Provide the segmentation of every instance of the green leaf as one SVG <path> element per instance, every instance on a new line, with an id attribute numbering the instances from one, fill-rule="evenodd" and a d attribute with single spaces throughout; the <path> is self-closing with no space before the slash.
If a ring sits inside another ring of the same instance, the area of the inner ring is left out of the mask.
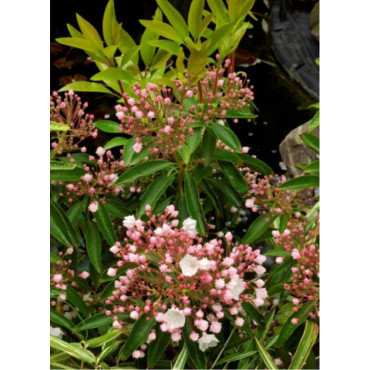
<path id="1" fill-rule="evenodd" d="M 194 131 L 194 135 L 190 136 L 188 139 L 188 146 L 190 150 L 190 153 L 192 153 L 195 151 L 199 144 L 202 136 L 202 129 L 200 128 L 196 128 L 192 131 Z"/>
<path id="2" fill-rule="evenodd" d="M 314 130 L 319 126 L 319 110 L 314 116 L 310 122 L 309 125 L 307 132 L 310 133 Z"/>
<path id="3" fill-rule="evenodd" d="M 189 354 L 185 343 L 183 343 L 183 345 L 182 349 L 177 358 L 173 366 L 172 370 L 181 370 L 185 369 L 186 364 Z"/>
<path id="4" fill-rule="evenodd" d="M 148 147 L 144 147 L 139 153 L 134 152 L 131 160 L 130 165 L 132 165 L 132 166 L 143 161 L 145 158 L 149 156 L 149 151 Z M 127 143 L 126 146 L 128 145 Z"/>
<path id="5" fill-rule="evenodd" d="M 142 177 L 151 175 L 156 172 L 166 169 L 173 166 L 173 163 L 165 160 L 154 160 L 148 161 L 137 165 L 131 168 L 123 174 L 117 179 L 115 183 L 116 185 L 124 183 L 131 183 Z"/>
<path id="6" fill-rule="evenodd" d="M 65 132 L 69 130 L 70 130 L 70 126 L 65 124 L 61 124 L 56 122 L 50 122 L 50 131 L 61 131 Z"/>
<path id="7" fill-rule="evenodd" d="M 231 355 L 229 355 L 221 359 L 217 362 L 217 365 L 221 365 L 222 364 L 236 361 L 252 356 L 258 352 L 256 351 L 248 351 L 248 352 Z"/>
<path id="8" fill-rule="evenodd" d="M 113 121 L 107 120 L 99 120 L 94 123 L 95 127 L 96 127 L 100 130 L 107 133 L 123 133 L 120 131 L 120 127 L 119 123 Z"/>
<path id="9" fill-rule="evenodd" d="M 223 118 L 231 118 L 236 119 L 234 118 L 251 119 L 258 117 L 258 115 L 252 113 L 249 107 L 245 107 L 244 110 L 240 111 L 232 110 L 228 110 Z"/>
<path id="10" fill-rule="evenodd" d="M 50 180 L 53 181 L 77 181 L 81 180 L 81 177 L 85 175 L 85 170 L 81 168 L 77 167 L 72 170 L 51 170 L 50 173 Z"/>
<path id="11" fill-rule="evenodd" d="M 113 330 L 99 337 L 90 339 L 86 343 L 89 347 L 94 348 L 101 346 L 102 346 L 106 343 L 109 342 L 117 337 L 122 334 L 122 331 L 118 330 Z"/>
<path id="12" fill-rule="evenodd" d="M 114 81 L 121 80 L 130 82 L 132 78 L 129 73 L 126 72 L 119 68 L 108 68 L 108 69 L 101 71 L 94 75 L 90 78 L 92 81 Z"/>
<path id="13" fill-rule="evenodd" d="M 243 162 L 242 161 L 240 157 L 236 154 L 227 150 L 219 149 L 216 148 L 213 154 L 213 158 L 218 160 L 225 161 L 226 161 L 239 164 Z"/>
<path id="14" fill-rule="evenodd" d="M 76 164 L 68 162 L 50 161 L 50 170 L 57 170 L 55 171 L 62 170 L 73 170 L 76 166 Z"/>
<path id="15" fill-rule="evenodd" d="M 319 139 L 317 136 L 312 134 L 307 133 L 303 135 L 302 134 L 301 138 L 304 143 L 310 148 L 312 149 L 317 153 L 319 153 L 320 146 Z"/>
<path id="16" fill-rule="evenodd" d="M 64 341 L 53 336 L 51 336 L 50 339 L 50 344 L 51 348 L 67 353 L 71 356 L 88 363 L 93 364 L 95 363 L 95 356 L 89 351 L 85 349 L 76 347 Z"/>
<path id="17" fill-rule="evenodd" d="M 319 177 L 314 175 L 306 175 L 298 177 L 297 177 L 287 181 L 283 183 L 279 186 L 279 189 L 284 190 L 299 190 L 308 188 L 313 187 L 318 187 L 319 185 Z"/>
<path id="18" fill-rule="evenodd" d="M 66 289 L 67 296 L 67 300 L 73 305 L 79 309 L 84 316 L 88 316 L 89 314 L 88 308 L 87 308 L 85 303 L 79 294 L 75 289 L 70 286 L 67 286 L 67 291 Z"/>
<path id="19" fill-rule="evenodd" d="M 139 346 L 145 342 L 148 336 L 150 331 L 155 323 L 155 319 L 143 313 L 136 322 L 130 333 L 130 334 L 120 352 L 119 357 L 120 360 L 125 361 Z"/>
<path id="20" fill-rule="evenodd" d="M 182 149 L 177 149 L 176 153 L 180 154 L 181 157 L 184 163 L 187 164 L 189 163 L 191 154 L 189 147 L 184 143 L 182 145 Z"/>
<path id="21" fill-rule="evenodd" d="M 278 369 L 276 365 L 270 355 L 264 347 L 259 341 L 256 337 L 254 338 L 257 345 L 257 348 L 264 362 L 268 369 L 272 370 L 276 370 Z"/>
<path id="22" fill-rule="evenodd" d="M 203 235 L 205 234 L 205 222 L 203 210 L 200 203 L 199 199 L 199 195 L 198 191 L 197 186 L 193 177 L 190 173 L 186 173 L 184 178 L 185 190 L 185 197 L 187 205 L 187 208 L 191 217 L 197 221 L 197 228 L 200 234 Z"/>
<path id="23" fill-rule="evenodd" d="M 103 18 L 103 23 L 102 27 L 103 31 L 103 36 L 105 41 L 107 45 L 113 45 L 114 43 L 113 38 L 114 30 L 117 25 L 117 23 L 114 6 L 114 0 L 109 0 L 109 1 L 106 7 Z"/>
<path id="24" fill-rule="evenodd" d="M 240 195 L 231 185 L 224 181 L 217 180 L 211 179 L 207 179 L 207 182 L 209 182 L 211 186 L 215 187 L 216 189 L 222 193 L 232 206 L 236 207 L 240 207 L 243 201 L 243 200 Z"/>
<path id="25" fill-rule="evenodd" d="M 222 171 L 225 175 L 228 178 L 235 189 L 242 193 L 246 192 L 248 190 L 248 186 L 245 180 L 245 179 L 239 169 L 238 169 L 232 164 L 228 162 L 220 161 L 219 162 Z"/>
<path id="26" fill-rule="evenodd" d="M 50 320 L 55 323 L 64 327 L 71 330 L 73 329 L 74 325 L 72 322 L 63 315 L 59 313 L 52 309 L 50 311 Z"/>
<path id="27" fill-rule="evenodd" d="M 254 242 L 256 240 L 266 231 L 275 220 L 276 219 L 278 215 L 272 216 L 272 215 L 268 213 L 268 214 L 261 215 L 256 219 L 255 219 L 249 227 L 247 232 L 243 238 L 242 240 L 242 244 L 250 244 Z M 266 219 L 270 219 L 267 222 Z"/>
<path id="28" fill-rule="evenodd" d="M 320 171 L 320 165 L 319 160 L 316 160 L 306 165 L 302 168 L 304 172 L 311 173 L 319 173 Z"/>
<path id="29" fill-rule="evenodd" d="M 63 260 L 58 256 L 56 254 L 50 253 L 50 263 L 62 262 Z"/>
<path id="30" fill-rule="evenodd" d="M 140 20 L 140 22 L 145 28 L 162 36 L 166 38 L 174 41 L 178 43 L 182 43 L 182 38 L 174 28 L 167 24 L 162 22 L 151 20 L 153 21 L 147 20 Z"/>
<path id="31" fill-rule="evenodd" d="M 97 272 L 101 273 L 101 240 L 98 228 L 96 224 L 91 222 L 88 223 L 88 224 L 86 236 L 86 247 L 89 258 L 92 264 L 97 271 Z"/>
<path id="32" fill-rule="evenodd" d="M 302 369 L 305 364 L 308 357 L 312 348 L 315 343 L 319 330 L 319 328 L 317 324 L 311 321 L 306 321 L 305 328 L 304 332 L 289 368 L 290 369 Z"/>
<path id="33" fill-rule="evenodd" d="M 248 316 L 250 317 L 258 323 L 259 325 L 263 325 L 263 318 L 261 314 L 256 310 L 252 304 L 248 302 L 244 302 L 243 304 L 242 302 L 242 306 L 245 310 Z"/>
<path id="34" fill-rule="evenodd" d="M 122 341 L 117 341 L 105 348 L 104 349 L 97 357 L 97 361 L 100 365 L 102 363 L 100 362 L 108 356 L 114 353 L 117 349 L 122 343 Z M 116 369 L 123 369 L 120 367 L 116 367 Z M 111 367 L 111 369 L 114 369 L 114 367 Z"/>
<path id="35" fill-rule="evenodd" d="M 149 368 L 153 368 L 154 367 L 162 355 L 167 348 L 171 341 L 171 334 L 168 332 L 163 332 L 159 329 L 159 325 L 157 325 L 156 335 L 156 339 L 149 344 L 148 351 L 148 359 L 147 359 Z"/>
<path id="36" fill-rule="evenodd" d="M 85 209 L 86 208 L 85 203 L 84 201 L 75 201 L 68 210 L 66 214 L 70 221 L 74 227 L 78 219 L 81 214 Z"/>
<path id="37" fill-rule="evenodd" d="M 290 257 L 291 255 L 291 253 L 287 251 L 283 250 L 271 250 L 264 253 L 263 254 L 264 256 L 279 257 Z"/>
<path id="38" fill-rule="evenodd" d="M 70 221 L 61 207 L 55 202 L 51 199 L 50 208 L 50 228 L 51 234 L 59 240 L 63 244 L 68 247 L 72 246 L 70 245 L 78 246 L 79 242 L 76 231 Z"/>
<path id="39" fill-rule="evenodd" d="M 223 23 L 228 22 L 229 20 L 227 10 L 222 0 L 207 0 L 207 2 L 210 8 L 217 18 Z"/>
<path id="40" fill-rule="evenodd" d="M 94 214 L 94 216 L 97 222 L 99 228 L 104 238 L 108 243 L 111 246 L 113 246 L 117 239 L 116 235 L 109 217 L 106 210 L 102 203 L 99 202 L 98 209 Z"/>
<path id="41" fill-rule="evenodd" d="M 106 150 L 119 146 L 123 146 L 127 144 L 128 140 L 127 138 L 121 137 L 115 137 L 106 143 L 103 148 Z"/>
<path id="42" fill-rule="evenodd" d="M 124 148 L 123 154 L 123 158 L 125 166 L 129 166 L 131 163 L 132 158 L 135 153 L 133 149 L 133 147 L 135 143 L 135 139 L 133 136 L 131 139 L 130 138 Z"/>
<path id="43" fill-rule="evenodd" d="M 222 206 L 219 199 L 214 192 L 212 188 L 208 183 L 206 180 L 204 180 L 200 182 L 200 185 L 202 189 L 205 193 L 213 205 L 214 209 L 216 213 L 219 218 L 223 218 Z"/>
<path id="44" fill-rule="evenodd" d="M 315 304 L 317 302 L 313 301 L 311 301 L 303 305 L 297 312 L 293 312 L 293 313 L 288 319 L 281 329 L 279 337 L 277 341 L 276 346 L 278 348 L 282 346 L 291 335 L 307 318 L 309 313 Z M 296 324 L 292 324 L 291 321 L 294 318 L 298 318 L 298 323 Z"/>
<path id="45" fill-rule="evenodd" d="M 76 326 L 75 325 L 74 331 L 76 332 L 84 330 L 99 328 L 103 326 L 112 324 L 113 320 L 112 317 L 108 316 L 103 313 L 100 313 L 93 316 L 89 317 L 85 320 L 81 322 Z"/>
<path id="46" fill-rule="evenodd" d="M 239 153 L 241 146 L 240 142 L 238 138 L 232 130 L 226 126 L 221 125 L 217 123 L 211 122 L 209 126 L 217 137 L 220 140 L 225 144 L 235 151 Z"/>
<path id="47" fill-rule="evenodd" d="M 186 203 L 185 195 L 183 191 L 179 191 L 181 192 L 177 195 L 175 202 L 175 207 L 176 209 L 179 213 L 178 218 L 181 223 L 187 218 L 189 217 L 189 215 Z"/>
<path id="48" fill-rule="evenodd" d="M 180 51 L 180 47 L 179 46 L 176 42 L 167 40 L 153 40 L 147 42 L 148 45 L 162 49 L 169 52 L 174 55 L 178 55 Z"/>
<path id="49" fill-rule="evenodd" d="M 116 197 L 112 197 L 106 199 L 105 207 L 108 213 L 121 219 L 131 214 L 132 214 L 132 212 L 126 208 L 124 204 L 121 200 Z"/>
<path id="50" fill-rule="evenodd" d="M 158 5 L 166 16 L 168 20 L 177 32 L 181 37 L 183 39 L 188 36 L 188 28 L 186 23 L 180 13 L 166 0 L 156 0 Z"/>
<path id="51" fill-rule="evenodd" d="M 150 183 L 150 184 L 142 196 L 140 200 L 141 205 L 139 210 L 137 214 L 139 217 L 145 214 L 145 208 L 147 204 L 151 206 L 153 210 L 158 200 L 172 183 L 174 181 L 175 175 L 169 177 L 165 174 L 160 176 L 154 181 Z"/>
<path id="52" fill-rule="evenodd" d="M 62 92 L 72 90 L 76 92 L 99 92 L 112 94 L 114 95 L 112 91 L 104 87 L 102 84 L 94 82 L 80 81 L 76 81 L 66 85 L 62 88 L 57 91 Z"/>
<path id="53" fill-rule="evenodd" d="M 64 45 L 84 50 L 86 52 L 95 53 L 96 49 L 92 43 L 84 38 L 78 37 L 67 37 L 63 38 L 57 38 L 56 41 L 61 44 Z"/>
<path id="54" fill-rule="evenodd" d="M 76 14 L 76 19 L 77 17 L 78 24 L 84 36 L 91 42 L 99 49 L 103 49 L 103 43 L 98 32 L 97 31 L 92 25 L 78 14 Z"/>
<path id="55" fill-rule="evenodd" d="M 212 54 L 221 46 L 225 39 L 230 38 L 231 34 L 234 24 L 230 23 L 222 26 L 217 29 L 213 32 L 209 38 L 211 42 L 209 47 L 207 51 L 207 56 L 209 56 Z"/>
<path id="56" fill-rule="evenodd" d="M 273 169 L 264 162 L 247 154 L 238 154 L 239 156 L 248 167 L 253 170 L 261 174 L 266 175 L 271 175 L 274 173 Z"/>
<path id="57" fill-rule="evenodd" d="M 189 356 L 192 362 L 193 362 L 197 369 L 207 369 L 207 364 L 206 357 L 204 352 L 200 351 L 198 343 L 191 340 L 190 337 L 192 330 L 189 318 L 186 318 L 185 327 L 184 325 L 183 332 L 183 337 L 187 347 Z"/>
<path id="58" fill-rule="evenodd" d="M 188 21 L 189 29 L 195 40 L 197 40 L 200 34 L 201 27 L 202 21 L 202 15 L 204 7 L 204 0 L 193 0 L 190 5 L 190 7 L 188 17 Z"/>
<path id="59" fill-rule="evenodd" d="M 211 129 L 207 128 L 206 128 L 203 135 L 202 148 L 204 158 L 207 165 L 210 163 L 216 146 L 216 138 Z"/>

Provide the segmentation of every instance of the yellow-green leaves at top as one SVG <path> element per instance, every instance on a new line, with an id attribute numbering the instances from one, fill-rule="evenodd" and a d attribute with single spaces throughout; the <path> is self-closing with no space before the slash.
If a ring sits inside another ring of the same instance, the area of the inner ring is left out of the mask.
<path id="1" fill-rule="evenodd" d="M 188 19 L 188 23 L 189 29 L 195 40 L 197 40 L 199 36 L 201 30 L 202 20 L 202 15 L 204 7 L 204 0 L 193 0 L 191 3 L 189 11 Z"/>
<path id="2" fill-rule="evenodd" d="M 182 39 L 178 32 L 172 27 L 169 25 L 165 23 L 157 21 L 144 20 L 140 20 L 140 23 L 149 30 L 154 32 L 168 39 L 181 43 Z"/>
<path id="3" fill-rule="evenodd" d="M 183 39 L 188 36 L 188 28 L 186 23 L 180 13 L 166 0 L 157 0 L 157 3 L 167 18 L 170 23 L 181 37 Z"/>
<path id="4" fill-rule="evenodd" d="M 103 19 L 103 23 L 102 27 L 103 31 L 103 36 L 105 41 L 108 46 L 113 45 L 115 44 L 113 40 L 114 40 L 113 37 L 115 29 L 118 24 L 115 13 L 114 4 L 114 0 L 110 0 L 107 5 L 104 14 Z"/>
<path id="5" fill-rule="evenodd" d="M 222 0 L 207 0 L 207 2 L 210 8 L 215 15 L 222 23 L 223 24 L 229 22 L 229 18 L 228 15 L 227 10 Z"/>
<path id="6" fill-rule="evenodd" d="M 97 30 L 87 21 L 78 14 L 76 14 L 76 17 L 80 28 L 82 32 L 86 39 L 93 43 L 97 48 L 98 49 L 103 49 L 103 43 Z"/>

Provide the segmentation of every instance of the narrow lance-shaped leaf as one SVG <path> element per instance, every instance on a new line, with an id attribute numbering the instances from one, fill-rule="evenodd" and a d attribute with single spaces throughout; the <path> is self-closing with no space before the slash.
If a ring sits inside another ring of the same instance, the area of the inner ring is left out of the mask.
<path id="1" fill-rule="evenodd" d="M 201 28 L 202 19 L 202 15 L 204 7 L 204 0 L 193 0 L 190 5 L 188 20 L 189 29 L 195 40 L 197 40 L 199 36 Z"/>
<path id="2" fill-rule="evenodd" d="M 96 127 L 100 130 L 107 133 L 122 133 L 120 130 L 120 125 L 116 122 L 108 120 L 99 120 L 94 123 L 95 127 Z"/>
<path id="3" fill-rule="evenodd" d="M 127 144 L 128 140 L 127 138 L 121 137 L 115 137 L 106 143 L 103 148 L 106 150 L 119 146 L 123 146 Z"/>
<path id="4" fill-rule="evenodd" d="M 146 28 L 168 39 L 181 43 L 182 39 L 175 29 L 169 25 L 165 23 L 157 21 L 144 20 L 140 20 L 140 23 Z"/>
<path id="5" fill-rule="evenodd" d="M 239 169 L 238 169 L 232 164 L 228 162 L 219 161 L 220 166 L 222 171 L 230 181 L 234 188 L 240 192 L 243 193 L 247 191 L 248 190 L 248 186 L 245 180 L 245 179 Z"/>
<path id="6" fill-rule="evenodd" d="M 74 331 L 77 332 L 83 330 L 93 329 L 108 325 L 112 323 L 112 317 L 107 316 L 103 313 L 100 313 L 93 316 L 92 316 L 81 322 L 74 328 Z"/>
<path id="7" fill-rule="evenodd" d="M 109 1 L 106 7 L 103 18 L 103 36 L 105 41 L 107 45 L 112 45 L 114 44 L 113 39 L 114 30 L 118 23 L 117 23 L 114 6 L 114 0 L 109 0 Z"/>
<path id="8" fill-rule="evenodd" d="M 314 116 L 309 124 L 309 126 L 307 132 L 310 133 L 314 130 L 319 126 L 319 110 Z"/>
<path id="9" fill-rule="evenodd" d="M 67 296 L 67 300 L 74 306 L 78 308 L 84 316 L 88 316 L 89 313 L 88 308 L 87 308 L 85 303 L 77 291 L 70 286 L 67 286 L 67 291 L 66 289 Z"/>
<path id="10" fill-rule="evenodd" d="M 250 244 L 252 243 L 260 237 L 270 226 L 275 220 L 276 219 L 278 215 L 273 216 L 270 214 L 263 214 L 265 215 L 261 215 L 255 220 L 252 223 L 249 227 L 247 232 L 243 238 L 242 241 L 243 244 Z"/>
<path id="11" fill-rule="evenodd" d="M 64 341 L 53 336 L 51 336 L 50 339 L 50 344 L 51 348 L 53 348 L 69 354 L 70 355 L 80 360 L 88 363 L 93 364 L 95 363 L 95 356 L 89 351 L 85 349 L 72 346 L 72 345 Z"/>
<path id="12" fill-rule="evenodd" d="M 58 325 L 60 325 L 68 329 L 72 330 L 74 326 L 74 324 L 68 319 L 63 315 L 59 313 L 52 309 L 50 311 L 50 320 Z"/>
<path id="13" fill-rule="evenodd" d="M 119 330 L 113 330 L 99 337 L 93 338 L 87 341 L 87 343 L 88 347 L 95 348 L 101 346 L 102 346 L 106 343 L 118 337 L 118 336 L 123 333 Z"/>
<path id="14" fill-rule="evenodd" d="M 86 246 L 88 255 L 91 262 L 95 269 L 100 273 L 101 273 L 101 240 L 99 232 L 97 225 L 89 221 L 86 236 Z"/>
<path id="15" fill-rule="evenodd" d="M 73 170 L 76 166 L 76 164 L 68 162 L 52 161 L 50 161 L 50 170 Z"/>
<path id="16" fill-rule="evenodd" d="M 76 92 L 97 92 L 113 94 L 114 96 L 114 93 L 99 83 L 94 82 L 80 81 L 76 81 L 66 85 L 62 88 L 57 91 L 62 92 L 72 90 Z"/>
<path id="17" fill-rule="evenodd" d="M 182 349 L 177 358 L 173 366 L 172 370 L 181 370 L 185 369 L 186 364 L 188 356 L 189 356 L 188 351 L 185 342 L 182 347 Z"/>
<path id="18" fill-rule="evenodd" d="M 183 337 L 185 342 L 188 349 L 188 353 L 191 360 L 193 362 L 197 369 L 207 369 L 207 362 L 206 357 L 204 352 L 200 351 L 198 343 L 193 341 L 190 339 L 190 335 L 192 331 L 190 322 L 188 318 L 186 318 L 185 327 L 184 325 L 183 332 Z"/>
<path id="19" fill-rule="evenodd" d="M 76 17 L 80 28 L 84 36 L 91 42 L 99 49 L 103 49 L 103 43 L 98 32 L 88 21 L 83 18 L 78 14 L 76 14 Z"/>
<path id="20" fill-rule="evenodd" d="M 152 368 L 154 367 L 164 352 L 167 348 L 171 341 L 171 334 L 168 332 L 162 332 L 159 328 L 159 324 L 156 331 L 156 339 L 149 344 L 148 353 L 148 366 Z"/>
<path id="21" fill-rule="evenodd" d="M 104 206 L 100 203 L 99 203 L 97 211 L 93 214 L 97 222 L 99 228 L 104 238 L 111 246 L 116 242 L 117 238 L 111 222 L 106 210 Z"/>
<path id="22" fill-rule="evenodd" d="M 308 188 L 313 187 L 318 187 L 319 185 L 319 177 L 314 175 L 305 175 L 287 181 L 278 186 L 282 190 L 299 190 Z"/>
<path id="23" fill-rule="evenodd" d="M 264 162 L 247 154 L 241 153 L 243 154 L 238 154 L 238 155 L 249 168 L 261 174 L 266 175 L 270 175 L 274 173 L 273 169 Z"/>
<path id="24" fill-rule="evenodd" d="M 188 29 L 187 25 L 182 16 L 167 0 L 156 0 L 158 5 L 166 16 L 169 21 L 174 28 L 181 37 L 184 38 L 188 36 Z"/>
<path id="25" fill-rule="evenodd" d="M 226 126 L 221 125 L 217 123 L 210 123 L 209 127 L 211 128 L 218 139 L 235 151 L 238 152 L 240 151 L 241 145 L 239 140 L 235 133 L 229 128 Z"/>
<path id="26" fill-rule="evenodd" d="M 319 153 L 320 145 L 319 138 L 315 135 L 308 133 L 302 135 L 301 138 L 303 142 L 317 153 Z"/>
<path id="27" fill-rule="evenodd" d="M 264 362 L 268 369 L 272 370 L 276 370 L 278 369 L 276 365 L 270 355 L 264 347 L 259 341 L 256 337 L 255 339 L 257 346 L 257 348 Z"/>
<path id="28" fill-rule="evenodd" d="M 216 146 L 216 138 L 211 129 L 207 128 L 206 128 L 203 135 L 202 147 L 203 153 L 204 158 L 207 165 L 210 163 Z"/>

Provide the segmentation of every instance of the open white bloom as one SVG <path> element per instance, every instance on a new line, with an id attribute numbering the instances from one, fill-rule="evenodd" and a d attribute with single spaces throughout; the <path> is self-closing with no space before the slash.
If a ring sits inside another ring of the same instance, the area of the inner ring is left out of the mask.
<path id="1" fill-rule="evenodd" d="M 267 292 L 266 288 L 259 288 L 261 289 L 256 289 L 255 292 L 256 292 L 256 296 L 257 298 L 266 299 L 268 295 Z"/>
<path id="2" fill-rule="evenodd" d="M 195 235 L 197 232 L 196 227 L 197 221 L 189 217 L 185 220 L 183 222 L 183 227 L 184 231 L 185 231 L 190 234 L 194 233 Z"/>
<path id="3" fill-rule="evenodd" d="M 123 223 L 123 227 L 124 226 L 129 229 L 133 228 L 136 224 L 136 220 L 134 216 L 132 215 L 124 217 Z"/>
<path id="4" fill-rule="evenodd" d="M 179 264 L 183 274 L 184 275 L 189 277 L 195 275 L 197 272 L 199 267 L 198 265 L 198 261 L 195 257 L 188 254 L 187 254 L 180 260 Z"/>
<path id="5" fill-rule="evenodd" d="M 232 294 L 234 300 L 238 300 L 240 295 L 244 290 L 245 289 L 244 287 L 243 280 L 240 278 L 236 278 L 238 279 L 232 279 L 227 285 L 228 290 L 230 290 Z"/>
<path id="6" fill-rule="evenodd" d="M 199 346 L 200 350 L 204 352 L 205 351 L 209 348 L 217 346 L 217 343 L 219 343 L 219 341 L 214 334 L 203 334 L 201 338 L 199 340 Z"/>
<path id="7" fill-rule="evenodd" d="M 183 327 L 185 324 L 185 317 L 182 311 L 181 311 L 177 308 L 173 309 L 171 309 L 166 312 L 163 317 L 164 322 L 166 323 L 171 330 Z"/>
<path id="8" fill-rule="evenodd" d="M 211 261 L 206 258 L 202 258 L 198 263 L 199 269 L 203 270 L 207 270 L 206 271 L 210 269 L 211 267 Z"/>
<path id="9" fill-rule="evenodd" d="M 105 153 L 105 151 L 101 146 L 97 148 L 96 153 L 99 157 L 103 156 Z"/>
<path id="10" fill-rule="evenodd" d="M 50 333 L 51 335 L 60 339 L 61 339 L 64 334 L 62 331 L 59 327 L 53 328 L 54 327 L 50 327 Z"/>

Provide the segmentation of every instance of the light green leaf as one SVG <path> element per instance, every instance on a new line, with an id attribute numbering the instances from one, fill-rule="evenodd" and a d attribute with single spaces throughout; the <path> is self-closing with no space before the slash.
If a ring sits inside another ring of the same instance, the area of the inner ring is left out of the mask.
<path id="1" fill-rule="evenodd" d="M 78 359 L 87 363 L 94 364 L 95 362 L 95 356 L 89 351 L 85 349 L 76 347 L 64 341 L 53 336 L 51 336 L 50 339 L 50 344 L 51 348 L 67 353 L 73 357 L 77 358 Z"/>
<path id="2" fill-rule="evenodd" d="M 189 354 L 185 343 L 183 343 L 183 345 L 182 349 L 177 358 L 173 366 L 172 370 L 181 370 L 185 369 L 186 364 Z"/>
<path id="3" fill-rule="evenodd" d="M 61 44 L 64 45 L 84 50 L 86 52 L 95 53 L 96 49 L 92 43 L 84 38 L 78 37 L 67 37 L 63 38 L 57 38 L 56 41 Z"/>
<path id="4" fill-rule="evenodd" d="M 319 138 L 315 135 L 307 133 L 301 136 L 302 141 L 309 147 L 315 151 L 317 153 L 319 153 L 320 147 Z"/>
<path id="5" fill-rule="evenodd" d="M 102 85 L 100 83 L 83 81 L 76 81 L 69 84 L 58 90 L 60 92 L 72 90 L 78 92 L 100 92 L 105 93 L 114 94 L 113 92 Z"/>
<path id="6" fill-rule="evenodd" d="M 288 369 L 295 369 L 299 370 L 303 368 L 309 355 L 312 348 L 315 343 L 319 331 L 319 327 L 316 323 L 307 320 L 305 324 L 305 329 L 302 337 L 300 341 L 297 349 L 295 353 L 292 361 Z"/>
<path id="7" fill-rule="evenodd" d="M 217 18 L 223 23 L 225 23 L 229 21 L 228 13 L 226 8 L 222 0 L 207 0 L 207 2 L 210 8 Z"/>
<path id="8" fill-rule="evenodd" d="M 313 187 L 318 187 L 319 185 L 319 177 L 314 175 L 304 175 L 287 181 L 283 183 L 279 186 L 279 189 L 284 190 L 299 190 L 308 188 Z"/>
<path id="9" fill-rule="evenodd" d="M 78 14 L 76 14 L 76 17 L 80 28 L 83 34 L 86 38 L 87 39 L 95 45 L 97 49 L 102 49 L 103 47 L 103 43 L 97 30 L 87 21 Z"/>
<path id="10" fill-rule="evenodd" d="M 50 161 L 50 170 L 69 170 L 73 170 L 76 166 L 76 164 L 68 162 Z"/>
<path id="11" fill-rule="evenodd" d="M 138 212 L 138 217 L 142 216 L 145 212 L 146 205 L 150 205 L 153 210 L 158 200 L 172 183 L 174 181 L 175 175 L 169 177 L 165 174 L 160 176 L 154 181 L 150 183 L 150 184 L 142 196 L 140 200 L 140 204 L 141 204 L 140 208 Z"/>
<path id="12" fill-rule="evenodd" d="M 242 241 L 243 244 L 250 244 L 252 243 L 260 237 L 270 226 L 275 220 L 276 219 L 278 215 L 273 216 L 270 214 L 263 214 L 265 215 L 261 215 L 255 220 L 252 223 L 249 227 L 247 232 L 243 238 Z M 268 221 L 265 220 L 268 219 Z"/>
<path id="13" fill-rule="evenodd" d="M 168 168 L 173 166 L 173 163 L 163 160 L 155 160 L 149 161 L 137 165 L 131 168 L 117 179 L 115 183 L 116 185 L 124 183 L 131 183 L 142 177 L 150 175 L 154 173 Z"/>
<path id="14" fill-rule="evenodd" d="M 244 110 L 240 111 L 232 110 L 228 110 L 223 118 L 231 118 L 236 119 L 234 118 L 251 119 L 258 117 L 258 115 L 252 113 L 249 107 L 245 107 Z"/>
<path id="15" fill-rule="evenodd" d="M 241 145 L 239 140 L 235 133 L 229 128 L 226 126 L 221 125 L 217 123 L 212 122 L 209 126 L 217 137 L 221 141 L 232 149 L 237 152 L 240 152 Z"/>
<path id="16" fill-rule="evenodd" d="M 114 0 L 109 0 L 109 1 L 106 7 L 103 18 L 103 36 L 105 41 L 107 45 L 114 45 L 113 38 L 114 30 L 117 26 L 118 23 L 117 23 L 114 6 Z"/>
<path id="17" fill-rule="evenodd" d="M 126 72 L 119 68 L 109 68 L 107 69 L 99 72 L 91 77 L 92 82 L 93 81 L 106 81 L 104 80 L 111 81 L 115 81 L 117 80 L 129 82 L 132 78 L 129 73 Z"/>
<path id="18" fill-rule="evenodd" d="M 75 332 L 91 329 L 99 328 L 103 326 L 112 324 L 113 320 L 112 317 L 108 316 L 103 313 L 99 313 L 86 319 L 78 324 L 74 329 Z"/>
<path id="19" fill-rule="evenodd" d="M 215 52 L 222 44 L 225 40 L 225 39 L 230 38 L 231 33 L 234 25 L 231 23 L 222 26 L 214 31 L 209 38 L 210 42 L 210 45 L 207 52 L 207 56 L 209 56 Z"/>
<path id="20" fill-rule="evenodd" d="M 88 223 L 88 224 L 86 236 L 86 247 L 89 258 L 92 264 L 99 274 L 101 272 L 101 240 L 98 228 L 96 224 L 91 222 Z"/>
<path id="21" fill-rule="evenodd" d="M 264 347 L 259 341 L 256 337 L 254 338 L 257 345 L 257 348 L 264 362 L 268 369 L 272 370 L 276 370 L 278 369 L 276 365 L 270 355 Z"/>
<path id="22" fill-rule="evenodd" d="M 248 352 L 231 355 L 229 355 L 221 359 L 217 362 L 217 365 L 220 365 L 226 363 L 237 361 L 245 358 L 250 357 L 257 353 L 257 351 L 248 351 Z"/>
<path id="23" fill-rule="evenodd" d="M 127 144 L 128 140 L 127 138 L 121 137 L 115 137 L 109 141 L 104 145 L 104 149 L 106 150 L 119 146 L 123 146 Z"/>
<path id="24" fill-rule="evenodd" d="M 307 132 L 310 133 L 314 130 L 319 126 L 319 110 L 314 116 L 309 124 L 309 126 Z"/>
<path id="25" fill-rule="evenodd" d="M 99 120 L 94 123 L 95 127 L 104 132 L 111 133 L 123 133 L 120 131 L 120 127 L 119 123 L 113 121 L 107 120 Z"/>
<path id="26" fill-rule="evenodd" d="M 58 122 L 50 122 L 50 131 L 61 131 L 65 132 L 69 130 L 70 129 L 69 125 L 57 123 Z"/>
<path id="27" fill-rule="evenodd" d="M 305 165 L 302 169 L 303 171 L 307 173 L 319 173 L 320 171 L 320 165 L 319 160 L 317 160 Z"/>
<path id="28" fill-rule="evenodd" d="M 181 44 L 182 40 L 181 36 L 177 33 L 175 29 L 169 25 L 165 23 L 157 21 L 144 20 L 140 20 L 140 22 L 143 26 L 149 30 L 158 34 L 166 38 L 177 42 Z"/>
<path id="29" fill-rule="evenodd" d="M 174 28 L 181 37 L 183 39 L 188 36 L 188 29 L 187 25 L 182 16 L 167 0 L 156 0 L 158 5 L 166 16 L 169 21 Z"/>
<path id="30" fill-rule="evenodd" d="M 113 330 L 99 337 L 93 338 L 87 341 L 86 343 L 89 347 L 94 348 L 101 346 L 102 346 L 106 343 L 116 338 L 121 334 L 122 334 L 122 331 L 118 330 Z"/>
<path id="31" fill-rule="evenodd" d="M 204 0 L 193 0 L 190 5 L 190 7 L 188 17 L 188 21 L 189 29 L 195 40 L 197 40 L 200 34 L 201 27 L 202 23 L 202 15 L 204 7 Z"/>
<path id="32" fill-rule="evenodd" d="M 167 40 L 154 40 L 146 42 L 148 45 L 162 49 L 169 52 L 174 55 L 178 55 L 180 51 L 180 47 L 176 42 Z"/>

